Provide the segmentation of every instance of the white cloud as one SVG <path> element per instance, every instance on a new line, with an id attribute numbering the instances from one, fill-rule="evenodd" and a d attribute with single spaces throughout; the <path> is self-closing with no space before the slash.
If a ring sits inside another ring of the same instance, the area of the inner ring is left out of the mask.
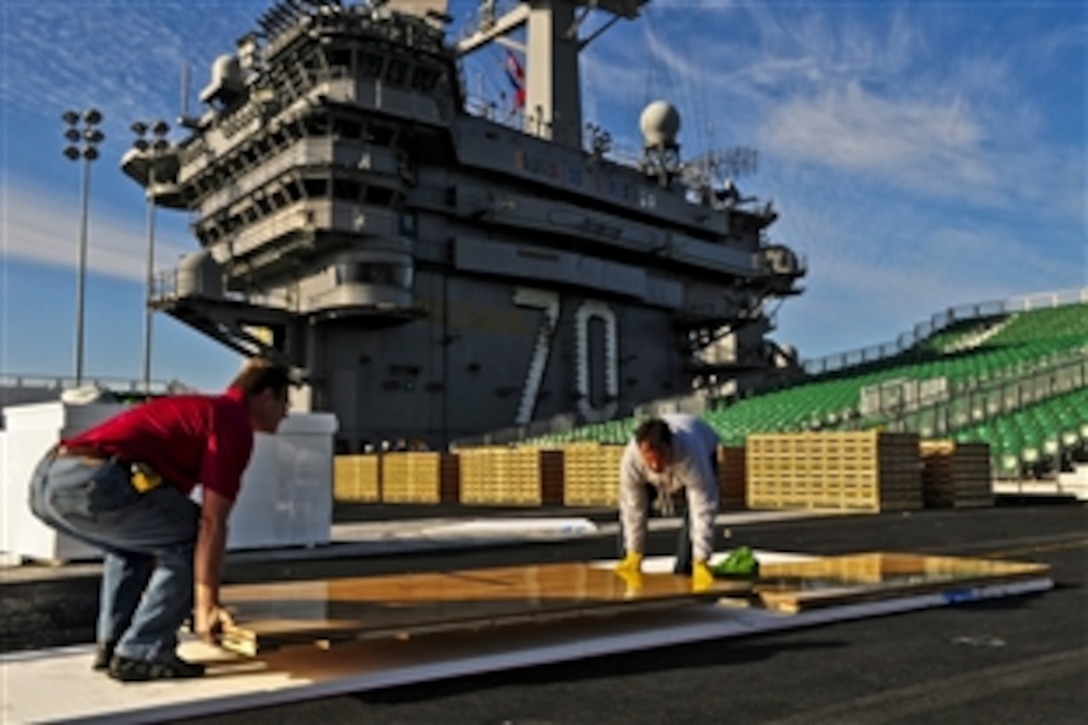
<path id="1" fill-rule="evenodd" d="M 106 137 L 127 137 L 130 122 L 157 114 L 171 120 L 179 112 L 182 62 L 192 65 L 190 93 L 193 99 L 207 81 L 211 60 L 219 54 L 233 51 L 233 41 L 251 27 L 266 3 L 253 2 L 210 3 L 205 0 L 154 3 L 154 7 L 135 3 L 93 1 L 79 4 L 54 0 L 43 0 L 34 3 L 24 2 L 5 12 L 0 45 L 0 57 L 7 69 L 0 79 L 0 94 L 6 107 L 37 115 L 51 107 L 59 115 L 64 108 L 96 106 L 104 113 Z"/>
<path id="2" fill-rule="evenodd" d="M 25 181 L 0 180 L 0 197 L 4 209 L 3 220 L 0 224 L 0 251 L 12 257 L 63 267 L 77 267 L 80 212 L 76 199 L 65 199 L 39 191 Z M 143 282 L 146 272 L 146 231 L 140 225 L 114 217 L 95 208 L 93 203 L 89 204 L 87 241 L 87 270 L 107 276 Z M 160 233 L 156 240 L 156 268 L 173 267 L 180 256 L 195 249 L 195 243 L 182 243 Z"/>
<path id="3" fill-rule="evenodd" d="M 814 99 L 796 99 L 785 105 L 770 119 L 762 138 L 779 153 L 801 161 L 818 161 L 825 165 L 857 170 L 888 168 L 900 169 L 917 164 L 931 166 L 935 163 L 956 161 L 960 151 L 977 146 L 984 132 L 959 103 L 943 106 L 922 102 L 899 102 L 872 95 L 855 83 L 843 89 L 830 91 Z"/>

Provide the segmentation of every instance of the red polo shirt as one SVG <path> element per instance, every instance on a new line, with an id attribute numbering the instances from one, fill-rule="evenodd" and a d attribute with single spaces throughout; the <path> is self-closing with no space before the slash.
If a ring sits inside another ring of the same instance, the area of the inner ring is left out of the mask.
<path id="1" fill-rule="evenodd" d="M 157 398 L 135 407 L 91 429 L 62 442 L 67 445 L 86 445 L 106 455 L 115 455 L 122 460 L 145 463 L 165 479 L 188 494 L 197 483 L 234 501 L 239 492 L 241 478 L 252 453 L 254 434 L 242 392 L 232 387 L 225 394 L 216 396 L 188 395 Z"/>

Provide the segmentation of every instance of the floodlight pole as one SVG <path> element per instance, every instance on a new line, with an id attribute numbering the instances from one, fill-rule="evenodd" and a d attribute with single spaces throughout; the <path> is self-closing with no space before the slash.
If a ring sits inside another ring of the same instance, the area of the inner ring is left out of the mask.
<path id="1" fill-rule="evenodd" d="M 143 337 L 142 376 L 144 395 L 151 395 L 151 361 L 152 357 L 153 315 L 151 303 L 154 293 L 154 255 L 155 233 L 157 166 L 164 151 L 170 147 L 166 139 L 171 127 L 164 121 L 160 120 L 147 123 L 139 121 L 132 123 L 131 129 L 136 137 L 134 147 L 141 153 L 147 154 L 148 174 L 146 189 L 146 237 L 147 245 Z M 149 143 L 145 137 L 149 130 L 154 139 Z"/>
<path id="2" fill-rule="evenodd" d="M 62 117 L 68 126 L 65 136 L 71 144 L 63 150 L 66 157 L 74 161 L 82 158 L 83 164 L 81 179 L 81 207 L 77 262 L 75 364 L 76 386 L 82 385 L 84 370 L 84 313 L 88 215 L 91 162 L 98 158 L 97 145 L 104 140 L 104 136 L 97 126 L 102 122 L 102 115 L 98 110 L 91 108 L 81 113 L 70 111 L 65 112 Z"/>
<path id="3" fill-rule="evenodd" d="M 81 179 L 81 208 L 79 242 L 78 240 L 76 307 L 76 361 L 75 374 L 77 387 L 81 385 L 84 371 L 84 353 L 85 287 L 89 198 L 91 163 L 90 159 L 84 158 Z"/>
<path id="4" fill-rule="evenodd" d="M 150 390 L 152 346 L 152 318 L 153 312 L 151 306 L 154 282 L 155 206 L 153 188 L 155 181 L 155 167 L 153 161 L 150 167 L 149 183 L 147 191 L 146 231 L 147 239 L 146 289 L 144 307 L 143 356 L 142 380 L 145 395 L 150 395 Z"/>

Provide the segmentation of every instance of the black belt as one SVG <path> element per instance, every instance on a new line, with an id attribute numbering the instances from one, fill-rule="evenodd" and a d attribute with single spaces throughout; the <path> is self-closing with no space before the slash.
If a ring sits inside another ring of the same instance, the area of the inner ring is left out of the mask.
<path id="1" fill-rule="evenodd" d="M 113 457 L 103 453 L 99 450 L 91 446 L 81 444 L 71 445 L 59 444 L 54 448 L 53 453 L 55 457 L 62 458 L 84 458 L 101 461 L 107 461 Z"/>

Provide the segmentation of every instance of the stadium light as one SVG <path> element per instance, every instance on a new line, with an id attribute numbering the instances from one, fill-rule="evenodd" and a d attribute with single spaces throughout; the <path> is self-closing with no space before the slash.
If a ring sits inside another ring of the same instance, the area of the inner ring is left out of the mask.
<path id="1" fill-rule="evenodd" d="M 84 309 L 87 239 L 88 204 L 90 191 L 90 164 L 99 157 L 98 145 L 104 141 L 104 134 L 97 126 L 104 120 L 101 112 L 91 107 L 81 113 L 73 110 L 64 111 L 62 118 L 67 127 L 64 134 L 68 144 L 63 150 L 64 156 L 72 161 L 83 160 L 81 183 L 81 208 L 78 245 L 76 305 L 75 377 L 77 387 L 82 384 L 84 369 Z"/>
<path id="2" fill-rule="evenodd" d="M 170 145 L 166 138 L 170 130 L 169 124 L 162 120 L 151 122 L 136 121 L 129 127 L 136 137 L 132 145 L 142 154 L 150 154 L 146 190 L 146 228 L 147 248 L 143 336 L 142 378 L 145 395 L 149 395 L 151 387 L 152 331 L 152 312 L 151 302 L 154 292 L 154 259 L 156 167 L 162 154 L 169 149 Z M 149 141 L 146 137 L 149 131 L 153 138 Z"/>

